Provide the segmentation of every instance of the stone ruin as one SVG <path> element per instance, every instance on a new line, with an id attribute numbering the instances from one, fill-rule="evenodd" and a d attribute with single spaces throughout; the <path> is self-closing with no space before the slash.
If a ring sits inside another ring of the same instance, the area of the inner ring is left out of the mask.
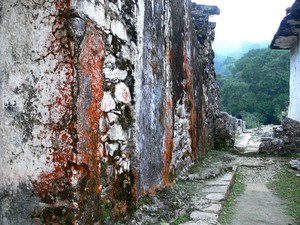
<path id="1" fill-rule="evenodd" d="M 215 124 L 214 135 L 215 139 L 214 144 L 214 148 L 217 150 L 232 150 L 234 149 L 235 139 L 236 135 L 243 133 L 246 131 L 246 122 L 240 119 L 238 119 L 230 115 L 226 112 L 219 112 L 221 113 L 216 114 Z"/>
<path id="2" fill-rule="evenodd" d="M 219 14 L 218 7 L 197 5 L 188 1 L 85 0 L 79 1 L 72 0 L 26 1 L 7 0 L 0 2 L 0 52 L 0 94 L 1 136 L 0 181 L 0 224 L 10 225 L 21 224 L 103 224 L 108 219 L 125 219 L 134 209 L 138 199 L 142 196 L 163 187 L 173 185 L 174 178 L 214 147 L 216 129 L 214 123 L 219 113 L 219 94 L 213 64 L 214 54 L 210 43 L 214 40 L 215 23 L 209 22 L 209 15 Z"/>
<path id="3" fill-rule="evenodd" d="M 274 127 L 271 133 L 270 131 L 269 137 L 264 137 L 262 138 L 262 142 L 259 147 L 259 152 L 261 153 L 271 155 L 269 154 L 276 155 L 285 155 L 293 153 L 300 153 L 300 123 L 288 117 L 283 120 L 282 126 L 274 126 Z"/>

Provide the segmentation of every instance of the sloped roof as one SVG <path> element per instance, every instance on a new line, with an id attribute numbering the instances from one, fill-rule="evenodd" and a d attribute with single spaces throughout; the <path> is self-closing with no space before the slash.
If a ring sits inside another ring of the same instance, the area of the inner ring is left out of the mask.
<path id="1" fill-rule="evenodd" d="M 300 0 L 296 0 L 292 7 L 287 9 L 287 13 L 286 17 L 282 20 L 277 32 L 275 34 L 270 46 L 271 49 L 290 49 L 297 39 L 297 38 L 300 33 Z"/>

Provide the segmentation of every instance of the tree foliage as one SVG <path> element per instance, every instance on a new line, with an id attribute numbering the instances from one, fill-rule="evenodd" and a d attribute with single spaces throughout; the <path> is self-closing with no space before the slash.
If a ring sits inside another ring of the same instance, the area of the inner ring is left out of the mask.
<path id="1" fill-rule="evenodd" d="M 241 111 L 245 111 L 246 121 L 255 124 L 259 123 L 264 124 L 278 124 L 281 110 L 285 110 L 288 104 L 289 94 L 289 55 L 288 51 L 271 50 L 266 48 L 267 49 L 258 49 L 252 50 L 236 61 L 233 64 L 230 68 L 232 76 L 226 78 L 219 74 L 219 83 L 221 90 L 221 96 L 222 110 L 234 115 Z"/>

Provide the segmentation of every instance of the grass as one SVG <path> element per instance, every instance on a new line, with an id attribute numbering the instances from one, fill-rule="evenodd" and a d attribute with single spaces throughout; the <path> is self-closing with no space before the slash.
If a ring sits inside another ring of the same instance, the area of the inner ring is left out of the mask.
<path id="1" fill-rule="evenodd" d="M 189 221 L 189 216 L 186 214 L 176 219 L 172 224 L 177 225 L 184 223 L 188 221 Z"/>
<path id="2" fill-rule="evenodd" d="M 153 201 L 150 195 L 145 195 L 147 196 L 144 196 L 140 198 L 139 197 L 138 203 L 138 207 L 140 207 L 144 205 L 148 205 L 153 204 Z"/>
<path id="3" fill-rule="evenodd" d="M 207 163 L 211 163 L 212 160 L 217 156 L 221 156 L 227 153 L 226 151 L 214 150 L 210 150 L 205 157 L 200 159 L 197 161 L 195 163 L 189 170 L 189 174 L 198 173 L 203 170 L 203 169 Z"/>
<path id="4" fill-rule="evenodd" d="M 222 210 L 220 214 L 219 221 L 222 225 L 225 225 L 230 224 L 232 218 L 233 212 L 233 208 L 235 204 L 237 197 L 242 194 L 245 189 L 244 177 L 243 176 L 239 170 L 236 172 L 235 182 L 232 187 L 231 191 L 228 198 L 225 202 Z"/>
<path id="5" fill-rule="evenodd" d="M 298 177 L 293 173 L 288 172 L 288 167 L 284 168 L 282 171 L 276 175 L 274 180 L 269 184 L 269 187 L 281 198 L 286 201 L 288 206 L 287 213 L 296 219 L 299 225 L 300 223 L 300 178 Z"/>

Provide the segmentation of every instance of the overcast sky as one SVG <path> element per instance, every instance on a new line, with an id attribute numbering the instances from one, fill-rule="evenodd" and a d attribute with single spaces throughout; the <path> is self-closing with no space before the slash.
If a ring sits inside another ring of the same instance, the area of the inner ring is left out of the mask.
<path id="1" fill-rule="evenodd" d="M 215 44 L 230 43 L 234 42 L 239 43 L 245 41 L 256 42 L 267 41 L 271 41 L 285 15 L 285 9 L 293 4 L 295 0 L 191 0 L 199 4 L 217 5 L 220 9 L 222 13 L 218 16 L 215 16 L 211 19 L 217 22 Z"/>

